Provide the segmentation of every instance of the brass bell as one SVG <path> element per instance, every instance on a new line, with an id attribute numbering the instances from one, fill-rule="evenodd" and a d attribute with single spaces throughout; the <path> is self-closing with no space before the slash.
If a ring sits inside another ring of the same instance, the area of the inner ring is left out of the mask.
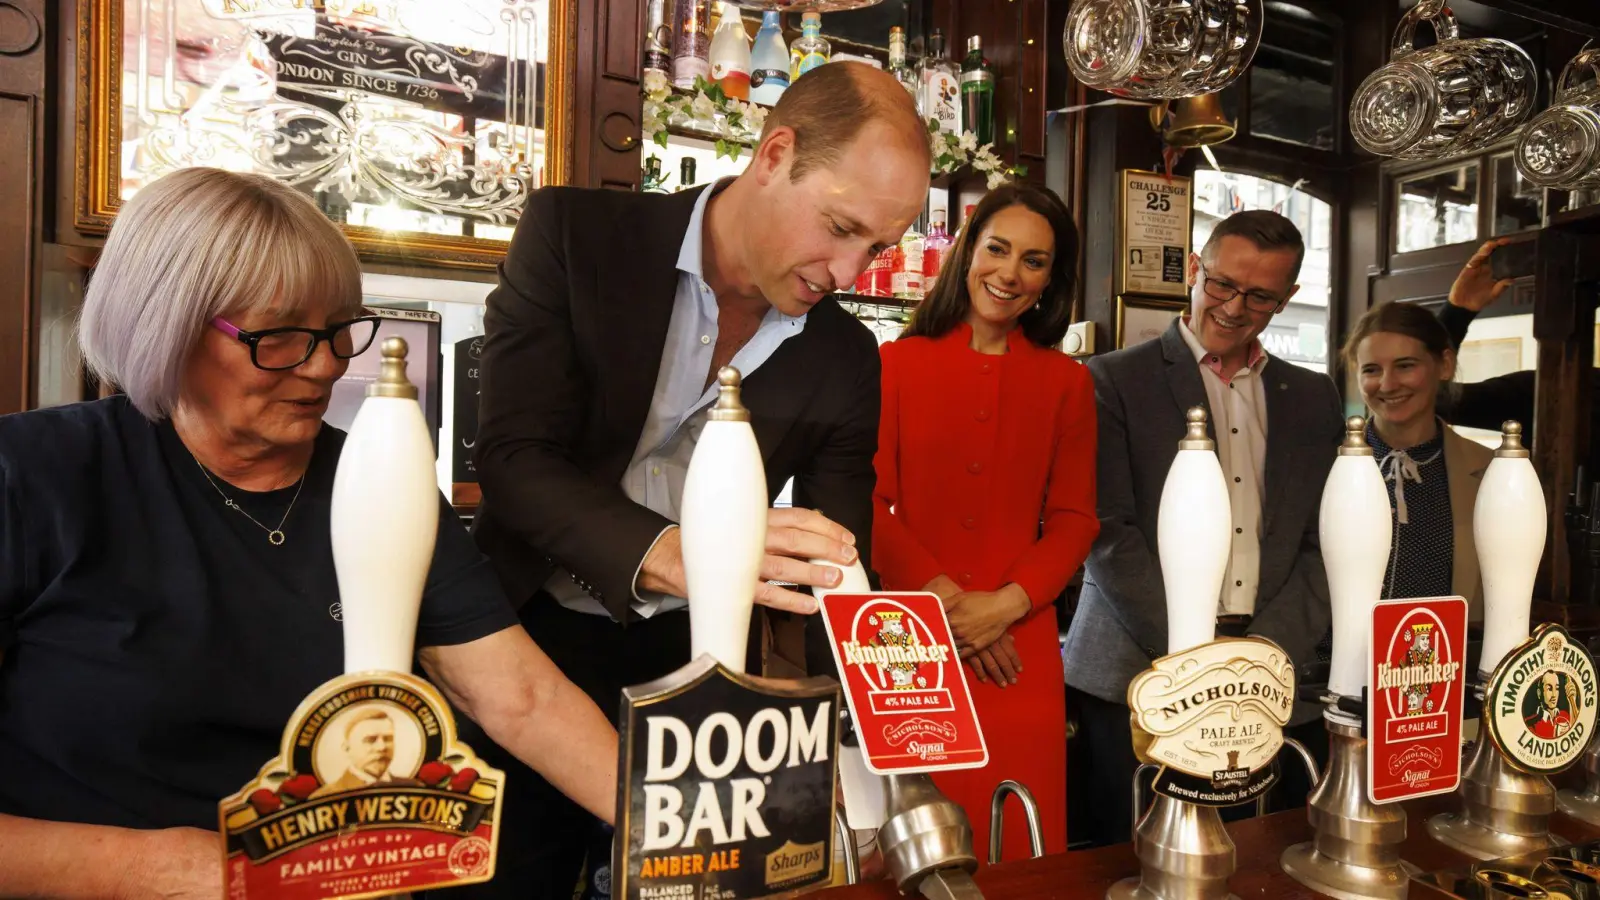
<path id="1" fill-rule="evenodd" d="M 1165 123 L 1168 106 L 1165 102 L 1151 109 L 1152 127 L 1161 132 L 1165 142 L 1172 147 L 1188 148 L 1218 144 L 1230 140 L 1236 133 L 1236 126 L 1227 119 L 1222 109 L 1218 92 L 1178 100 L 1170 126 Z"/>

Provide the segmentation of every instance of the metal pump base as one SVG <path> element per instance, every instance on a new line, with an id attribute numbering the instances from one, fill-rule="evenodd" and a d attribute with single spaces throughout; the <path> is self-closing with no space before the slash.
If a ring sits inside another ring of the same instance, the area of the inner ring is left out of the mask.
<path id="1" fill-rule="evenodd" d="M 1496 859 L 1564 846 L 1569 842 L 1548 832 L 1548 820 L 1556 805 L 1556 793 L 1548 778 L 1518 771 L 1507 762 L 1484 733 L 1479 735 L 1459 789 L 1463 812 L 1439 814 L 1428 820 L 1428 830 L 1433 837 L 1450 848 L 1481 860 Z"/>
<path id="2" fill-rule="evenodd" d="M 1600 743 L 1593 743 L 1583 756 L 1583 764 L 1587 777 L 1585 790 L 1581 792 L 1569 789 L 1563 789 L 1557 792 L 1556 804 L 1559 809 L 1568 815 L 1590 824 L 1600 826 Z"/>
<path id="3" fill-rule="evenodd" d="M 1134 841 L 1135 852 L 1141 864 L 1141 876 L 1117 882 L 1106 893 L 1107 900 L 1239 900 L 1228 889 L 1227 881 L 1236 868 L 1235 846 L 1223 826 L 1217 809 L 1158 795 L 1136 830 Z"/>
<path id="4" fill-rule="evenodd" d="M 1359 720 L 1331 709 L 1323 713 L 1330 738 L 1330 757 L 1325 776 L 1308 801 L 1307 815 L 1315 832 L 1314 840 L 1288 847 L 1279 860 L 1285 872 L 1307 887 L 1340 900 L 1406 900 L 1410 873 L 1417 870 L 1399 860 L 1399 847 L 1406 835 L 1405 813 L 1396 807 L 1372 804 L 1367 793 L 1367 741 L 1362 737 Z"/>

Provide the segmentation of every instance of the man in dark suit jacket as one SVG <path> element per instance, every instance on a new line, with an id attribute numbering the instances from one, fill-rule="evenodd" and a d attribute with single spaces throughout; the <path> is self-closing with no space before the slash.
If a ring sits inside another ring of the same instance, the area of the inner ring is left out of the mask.
<path id="1" fill-rule="evenodd" d="M 1128 796 L 1136 764 L 1131 745 L 1127 689 L 1133 677 L 1168 652 L 1166 602 L 1158 556 L 1157 519 L 1164 482 L 1186 428 L 1185 411 L 1195 405 L 1209 408 L 1209 427 L 1227 480 L 1235 534 L 1218 608 L 1218 636 L 1254 634 L 1279 643 L 1299 666 L 1313 660 L 1315 647 L 1330 625 L 1328 590 L 1318 542 L 1318 507 L 1342 431 L 1341 401 L 1329 378 L 1266 356 L 1257 337 L 1294 294 L 1303 247 L 1299 232 L 1288 219 L 1267 211 L 1248 211 L 1220 222 L 1200 253 L 1190 258 L 1191 310 L 1157 340 L 1092 359 L 1099 422 L 1098 475 L 1099 536 L 1086 563 L 1085 581 L 1064 647 L 1068 702 L 1080 724 L 1069 758 L 1094 776 L 1073 789 L 1080 808 L 1096 811 L 1077 837 L 1103 844 L 1127 841 L 1132 827 Z M 1301 703 L 1295 720 L 1319 723 L 1314 707 Z"/>
<path id="2" fill-rule="evenodd" d="M 880 386 L 876 343 L 868 329 L 828 297 L 848 287 L 882 249 L 898 241 L 926 202 L 930 157 L 927 136 L 908 94 L 890 75 L 855 62 L 820 66 L 793 84 L 771 112 L 751 163 L 737 179 L 668 196 L 560 188 L 537 191 L 527 204 L 487 309 L 476 460 L 483 498 L 473 529 L 535 640 L 603 710 L 618 710 L 621 688 L 659 678 L 689 662 L 689 620 L 676 518 L 687 468 L 723 365 L 743 372 L 743 396 L 764 461 L 770 503 L 792 478 L 793 508 L 771 510 L 757 602 L 802 615 L 816 610 L 812 597 L 765 581 L 824 587 L 838 584 L 839 569 L 806 562 L 821 557 L 847 565 L 868 554 Z M 497 878 L 475 896 L 570 897 L 586 849 L 608 854 L 609 840 L 586 846 L 594 821 L 553 787 L 494 748 L 483 755 L 509 770 Z M 813 664 L 832 660 L 814 643 L 807 654 Z"/>

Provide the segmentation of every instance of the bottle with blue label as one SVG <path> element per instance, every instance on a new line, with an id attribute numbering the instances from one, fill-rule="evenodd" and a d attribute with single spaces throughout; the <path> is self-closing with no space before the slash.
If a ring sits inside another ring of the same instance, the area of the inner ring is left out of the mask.
<path id="1" fill-rule="evenodd" d="M 802 36 L 794 42 L 790 52 L 791 64 L 790 79 L 791 83 L 806 72 L 828 62 L 831 55 L 831 44 L 820 35 L 820 14 L 816 12 L 805 12 L 802 18 Z"/>
<path id="2" fill-rule="evenodd" d="M 781 13 L 769 10 L 763 13 L 762 23 L 754 42 L 750 80 L 750 98 L 753 102 L 770 106 L 775 105 L 790 82 L 790 63 L 789 50 L 782 34 Z"/>

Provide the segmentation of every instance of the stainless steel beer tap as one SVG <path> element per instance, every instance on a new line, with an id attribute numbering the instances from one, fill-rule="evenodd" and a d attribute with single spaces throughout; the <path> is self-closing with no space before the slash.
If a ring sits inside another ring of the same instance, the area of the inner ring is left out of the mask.
<path id="1" fill-rule="evenodd" d="M 973 832 L 965 811 L 936 788 L 929 774 L 917 773 L 886 775 L 887 820 L 879 830 L 879 847 L 902 895 L 920 894 L 932 900 L 978 900 L 983 896 L 970 876 L 979 865 L 973 846 Z"/>
<path id="2" fill-rule="evenodd" d="M 989 865 L 1000 862 L 1003 847 L 1005 803 L 1008 794 L 1017 796 L 1023 807 L 1027 823 L 1032 859 L 1044 855 L 1042 830 L 1037 802 L 1031 792 L 1019 782 L 1008 779 L 998 785 L 992 796 L 990 812 L 990 824 Z"/>

